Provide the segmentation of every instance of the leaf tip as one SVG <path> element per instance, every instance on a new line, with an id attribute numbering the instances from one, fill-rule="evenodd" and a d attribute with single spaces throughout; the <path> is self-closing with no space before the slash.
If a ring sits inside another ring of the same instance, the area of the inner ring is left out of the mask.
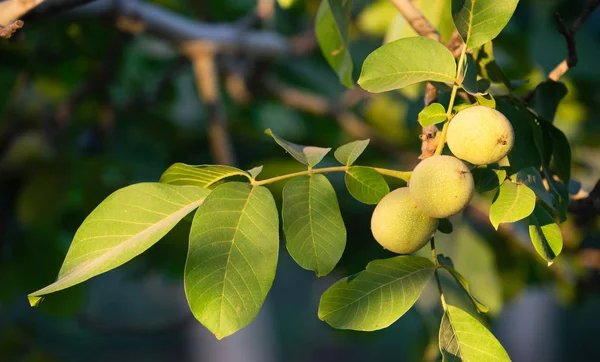
<path id="1" fill-rule="evenodd" d="M 30 294 L 29 296 L 28 294 L 28 300 L 30 304 L 31 307 L 35 307 L 39 306 L 39 305 L 43 299 L 43 297 L 38 296 Z"/>
<path id="2" fill-rule="evenodd" d="M 551 260 L 547 262 L 547 267 L 549 267 L 553 265 L 554 261 L 555 260 Z"/>
<path id="3" fill-rule="evenodd" d="M 273 134 L 270 128 L 267 128 L 264 132 L 266 135 L 273 136 Z"/>

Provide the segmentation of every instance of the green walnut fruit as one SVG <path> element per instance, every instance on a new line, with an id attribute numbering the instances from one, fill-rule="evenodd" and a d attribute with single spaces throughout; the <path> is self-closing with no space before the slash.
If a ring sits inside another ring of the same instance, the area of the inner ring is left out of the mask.
<path id="1" fill-rule="evenodd" d="M 447 144 L 452 153 L 457 157 L 470 163 L 477 165 L 485 165 L 498 162 L 508 154 L 514 145 L 514 132 L 511 124 L 507 118 L 501 113 L 494 109 L 482 106 L 474 106 L 466 109 L 458 113 L 451 121 L 448 127 L 447 134 Z"/>
<path id="2" fill-rule="evenodd" d="M 433 218 L 445 218 L 458 213 L 468 204 L 473 195 L 474 187 L 474 183 L 472 175 L 466 165 L 456 157 L 441 155 L 443 156 L 434 156 L 424 160 L 416 166 L 412 173 L 409 184 L 409 189 L 411 198 L 421 211 L 426 215 Z"/>
<path id="3" fill-rule="evenodd" d="M 425 215 L 419 210 L 410 197 L 408 188 L 404 187 L 393 191 L 381 199 L 373 213 L 371 221 L 371 230 L 376 241 L 386 249 L 399 254 L 407 254 L 412 253 L 420 249 L 431 239 L 437 228 L 438 224 L 438 220 Z"/>

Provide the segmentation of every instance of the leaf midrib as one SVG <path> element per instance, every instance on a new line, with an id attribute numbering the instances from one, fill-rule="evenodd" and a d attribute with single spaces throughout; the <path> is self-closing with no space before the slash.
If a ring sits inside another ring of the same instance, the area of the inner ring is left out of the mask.
<path id="1" fill-rule="evenodd" d="M 225 288 L 227 280 L 227 275 L 229 267 L 230 261 L 231 256 L 233 248 L 237 235 L 240 230 L 240 224 L 250 200 L 255 187 L 252 187 L 248 195 L 245 203 L 240 213 L 240 217 L 239 217 L 231 243 L 227 258 L 223 280 L 221 297 L 219 303 L 219 331 L 222 331 L 223 309 L 224 311 L 223 304 L 225 292 Z"/>

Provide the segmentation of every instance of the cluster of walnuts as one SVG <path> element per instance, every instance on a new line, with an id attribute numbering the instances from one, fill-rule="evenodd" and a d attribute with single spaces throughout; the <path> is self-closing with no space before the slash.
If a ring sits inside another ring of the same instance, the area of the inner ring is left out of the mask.
<path id="1" fill-rule="evenodd" d="M 465 208 L 472 198 L 474 190 L 474 180 L 469 168 L 461 159 L 473 165 L 485 165 L 495 163 L 507 156 L 514 144 L 514 131 L 508 119 L 502 114 L 494 109 L 482 106 L 474 106 L 459 112 L 452 120 L 447 129 L 447 143 L 450 150 L 455 156 L 437 155 L 424 160 L 416 166 L 412 173 L 408 186 L 397 189 L 387 195 L 379 202 L 372 215 L 371 228 L 374 238 L 385 248 L 396 253 L 403 254 L 413 253 L 423 247 L 432 237 L 438 227 L 439 219 L 455 215 Z"/>

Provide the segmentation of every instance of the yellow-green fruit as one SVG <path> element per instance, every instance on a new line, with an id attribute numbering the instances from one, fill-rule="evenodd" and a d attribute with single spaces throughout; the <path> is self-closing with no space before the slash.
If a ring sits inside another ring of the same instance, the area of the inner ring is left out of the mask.
<path id="1" fill-rule="evenodd" d="M 438 224 L 438 220 L 424 215 L 411 200 L 408 188 L 406 187 L 394 190 L 383 198 L 374 210 L 371 221 L 371 230 L 376 241 L 386 249 L 401 254 L 408 254 L 416 251 L 423 247 L 430 240 L 437 228 Z"/>
<path id="2" fill-rule="evenodd" d="M 514 132 L 511 124 L 507 118 L 501 113 L 494 109 L 482 106 L 474 106 L 466 109 L 458 113 L 451 121 L 448 127 L 447 134 L 447 143 L 450 150 L 456 157 L 476 165 L 485 165 L 497 162 L 506 156 L 510 151 L 514 144 Z"/>
<path id="3" fill-rule="evenodd" d="M 424 160 L 416 166 L 412 173 L 409 183 L 410 196 L 413 201 L 425 215 L 435 218 L 445 218 L 458 213 L 467 205 L 473 196 L 474 184 L 473 177 L 466 165 L 455 157 L 442 155 L 444 156 L 434 156 Z"/>

